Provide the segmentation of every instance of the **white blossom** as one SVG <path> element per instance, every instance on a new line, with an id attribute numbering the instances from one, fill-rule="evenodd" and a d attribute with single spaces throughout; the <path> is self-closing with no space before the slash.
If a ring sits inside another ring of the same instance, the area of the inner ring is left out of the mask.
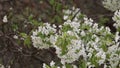
<path id="1" fill-rule="evenodd" d="M 86 35 L 84 30 L 83 32 L 82 30 L 81 35 L 81 36 L 85 36 Z"/>
<path id="2" fill-rule="evenodd" d="M 66 15 L 65 14 L 63 19 L 66 20 L 67 20 L 69 16 Z"/>
<path id="3" fill-rule="evenodd" d="M 59 36 L 56 35 L 51 35 L 50 38 L 49 38 L 51 43 L 54 44 L 55 44 L 56 40 L 57 42 L 57 37 Z"/>
<path id="4" fill-rule="evenodd" d="M 119 32 L 116 32 L 115 37 L 115 42 L 118 42 L 119 38 L 120 40 Z"/>
<path id="5" fill-rule="evenodd" d="M 114 16 L 111 18 L 117 23 L 113 23 L 115 24 L 112 26 L 114 26 L 118 29 L 120 26 L 120 10 L 116 10 L 118 11 L 115 11 Z"/>
<path id="6" fill-rule="evenodd" d="M 13 36 L 14 39 L 18 39 L 18 36 L 16 35 Z"/>
<path id="7" fill-rule="evenodd" d="M 88 68 L 92 68 L 96 66 L 94 65 L 89 65 Z"/>
<path id="8" fill-rule="evenodd" d="M 88 53 L 87 57 L 88 56 L 90 59 L 92 57 L 92 53 Z"/>
<path id="9" fill-rule="evenodd" d="M 6 14 L 3 18 L 3 22 L 6 23 L 8 22 L 7 16 Z"/>
<path id="10" fill-rule="evenodd" d="M 5 68 L 4 65 L 0 64 L 0 68 Z"/>
<path id="11" fill-rule="evenodd" d="M 54 60 L 53 62 L 52 60 L 50 63 L 50 66 L 54 66 L 55 64 Z"/>
<path id="12" fill-rule="evenodd" d="M 43 64 L 43 68 L 46 68 L 46 64 L 44 62 Z"/>
<path id="13" fill-rule="evenodd" d="M 56 68 L 61 68 L 59 66 Z"/>
<path id="14" fill-rule="evenodd" d="M 64 66 L 63 64 L 62 68 L 66 68 L 65 64 Z"/>
<path id="15" fill-rule="evenodd" d="M 72 68 L 79 68 L 75 65 L 71 65 L 74 67 Z"/>
<path id="16" fill-rule="evenodd" d="M 84 17 L 84 23 L 87 25 L 92 26 L 93 22 L 94 21 L 90 18 L 89 20 L 88 18 Z"/>

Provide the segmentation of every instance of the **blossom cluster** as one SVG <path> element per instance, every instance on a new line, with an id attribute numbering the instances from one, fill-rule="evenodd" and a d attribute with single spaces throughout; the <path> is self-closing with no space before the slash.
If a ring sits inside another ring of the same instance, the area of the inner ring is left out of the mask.
<path id="1" fill-rule="evenodd" d="M 103 2 L 102 2 L 104 7 L 108 9 L 108 10 L 115 11 L 119 9 L 120 9 L 120 0 L 103 0 Z"/>
<path id="2" fill-rule="evenodd" d="M 44 63 L 43 64 L 43 68 L 66 68 L 66 66 L 65 65 L 61 66 L 56 66 L 54 61 L 52 61 L 51 60 L 50 65 L 48 65 Z M 74 65 L 72 65 L 73 68 L 78 68 Z"/>
<path id="3" fill-rule="evenodd" d="M 111 31 L 109 27 L 103 26 L 99 26 L 96 22 L 95 24 L 91 18 L 90 19 L 86 17 L 80 18 L 81 14 L 79 11 L 79 9 L 75 9 L 74 6 L 72 9 L 64 10 L 63 12 L 65 13 L 63 19 L 64 17 L 65 23 L 59 26 L 59 31 L 57 31 L 57 29 L 54 24 L 54 26 L 53 26 L 48 23 L 44 23 L 40 26 L 39 26 L 37 30 L 33 31 L 33 35 L 31 36 L 33 44 L 33 46 L 40 49 L 45 48 L 53 47 L 56 48 L 56 53 L 61 60 L 62 65 L 63 63 L 63 68 L 66 68 L 66 64 L 73 63 L 74 61 L 78 61 L 82 62 L 82 65 L 80 62 L 80 64 L 78 68 L 84 68 L 98 67 L 103 65 L 104 68 L 116 68 L 120 67 L 120 45 L 119 41 L 120 37 L 119 35 L 119 31 L 118 30 L 115 34 L 111 33 Z M 118 11 L 116 11 L 114 16 L 113 19 L 115 21 L 116 21 L 116 28 L 120 27 L 118 26 L 117 26 L 120 22 L 119 22 L 118 18 L 120 18 L 120 12 Z M 71 66 L 76 68 L 78 67 L 75 66 Z M 77 14 L 76 15 L 76 16 L 73 15 Z M 83 58 L 80 58 L 81 57 Z"/>
<path id="4" fill-rule="evenodd" d="M 55 43 L 57 35 L 58 34 L 54 34 L 56 33 L 56 28 L 55 30 L 56 26 L 54 24 L 52 28 L 51 25 L 47 23 L 43 23 L 45 24 L 41 24 L 41 26 L 39 26 L 37 30 L 33 32 L 33 35 L 31 36 L 34 47 L 41 49 L 46 48 L 52 47 L 50 46 L 54 44 L 52 43 Z"/>
<path id="5" fill-rule="evenodd" d="M 117 10 L 114 14 L 113 18 L 112 19 L 117 23 L 114 23 L 115 28 L 119 31 L 120 31 L 120 10 Z"/>

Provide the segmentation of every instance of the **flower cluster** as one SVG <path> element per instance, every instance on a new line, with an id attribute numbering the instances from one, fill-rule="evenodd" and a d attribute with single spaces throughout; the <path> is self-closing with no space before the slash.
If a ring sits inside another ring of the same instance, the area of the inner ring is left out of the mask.
<path id="1" fill-rule="evenodd" d="M 120 28 L 120 10 L 117 10 L 114 14 L 113 18 L 112 19 L 117 23 L 114 23 L 114 25 L 119 32 Z"/>
<path id="2" fill-rule="evenodd" d="M 64 10 L 63 12 L 65 13 L 64 20 L 65 20 L 64 24 L 60 25 L 59 30 L 57 33 L 56 30 L 57 30 L 55 26 L 51 26 L 50 24 L 46 23 L 44 23 L 41 27 L 40 25 L 36 31 L 33 31 L 33 35 L 31 36 L 32 38 L 33 46 L 40 49 L 44 48 L 55 47 L 56 49 L 56 53 L 61 60 L 62 65 L 63 63 L 63 68 L 67 67 L 66 63 L 67 64 L 68 64 L 78 60 L 79 61 L 81 62 L 78 68 L 84 68 L 97 67 L 97 68 L 103 65 L 104 68 L 109 68 L 107 67 L 114 68 L 120 67 L 120 46 L 119 41 L 120 37 L 119 35 L 119 31 L 118 31 L 114 34 L 110 32 L 112 31 L 108 28 L 110 27 L 100 26 L 96 23 L 93 23 L 93 20 L 86 17 L 81 18 L 81 14 L 79 11 L 79 9 L 72 8 L 71 10 Z M 117 22 L 115 23 L 118 25 L 120 22 L 116 18 L 120 17 L 120 16 L 117 10 L 114 15 L 113 20 Z M 117 26 L 115 27 L 119 28 Z M 74 66 L 75 68 L 77 67 L 75 66 Z M 49 41 L 49 45 L 48 43 Z M 75 15 L 77 16 L 74 16 Z"/>
<path id="3" fill-rule="evenodd" d="M 47 64 L 43 63 L 43 68 L 66 68 L 66 66 L 65 65 L 60 67 L 61 66 L 56 66 L 54 61 L 51 61 L 49 67 Z M 74 65 L 72 65 L 72 68 L 78 68 Z"/>
<path id="4" fill-rule="evenodd" d="M 120 10 L 120 3 L 119 5 L 120 1 L 120 0 L 103 0 L 103 6 L 109 10 L 114 11 L 118 10 L 119 8 Z"/>
<path id="5" fill-rule="evenodd" d="M 52 47 L 50 46 L 53 45 L 53 42 L 54 44 L 57 38 L 57 34 L 54 33 L 56 33 L 56 29 L 54 28 L 56 28 L 54 24 L 52 28 L 51 25 L 47 23 L 43 23 L 45 24 L 41 24 L 41 26 L 39 26 L 37 30 L 33 32 L 33 35 L 31 36 L 33 44 L 33 46 L 40 49 Z"/>

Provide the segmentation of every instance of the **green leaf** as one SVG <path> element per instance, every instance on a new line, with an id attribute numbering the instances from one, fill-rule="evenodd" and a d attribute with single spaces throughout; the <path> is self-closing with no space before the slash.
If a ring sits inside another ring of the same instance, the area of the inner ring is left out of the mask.
<path id="1" fill-rule="evenodd" d="M 57 21 L 57 23 L 61 23 L 62 22 L 62 18 L 60 16 L 56 15 L 55 14 L 54 21 L 54 22 Z"/>
<path id="2" fill-rule="evenodd" d="M 18 25 L 16 24 L 12 24 L 12 29 L 15 31 L 19 30 L 18 29 Z"/>
<path id="3" fill-rule="evenodd" d="M 50 4 L 53 5 L 54 5 L 55 1 L 56 0 L 50 0 Z"/>
<path id="4" fill-rule="evenodd" d="M 27 45 L 29 48 L 31 44 L 31 39 L 32 38 L 28 37 L 26 39 L 25 37 L 24 44 Z"/>
<path id="5" fill-rule="evenodd" d="M 25 33 L 20 33 L 20 35 L 24 38 L 28 37 L 27 36 L 27 34 Z"/>
<path id="6" fill-rule="evenodd" d="M 28 18 L 28 20 L 32 21 L 33 19 L 33 15 L 30 15 Z"/>
<path id="7" fill-rule="evenodd" d="M 29 36 L 25 33 L 20 33 L 20 34 L 24 39 L 24 45 L 27 45 L 29 48 L 31 44 L 31 40 L 30 36 Z"/>
<path id="8" fill-rule="evenodd" d="M 62 4 L 61 3 L 57 3 L 57 7 L 56 8 L 57 12 L 60 12 L 62 9 Z"/>
<path id="9" fill-rule="evenodd" d="M 60 55 L 63 55 L 67 53 L 68 51 L 67 46 L 70 46 L 68 45 L 72 43 L 71 42 L 72 39 L 76 39 L 76 37 L 75 36 L 71 36 L 65 32 L 61 35 L 63 36 L 58 37 L 56 44 L 56 45 L 62 49 L 62 54 Z"/>
<path id="10" fill-rule="evenodd" d="M 36 26 L 38 26 L 40 23 L 38 21 L 34 20 L 32 20 L 32 24 Z"/>
<path id="11" fill-rule="evenodd" d="M 79 17 L 79 19 L 83 19 L 84 18 L 84 14 L 80 14 Z"/>
<path id="12" fill-rule="evenodd" d="M 79 68 L 87 68 L 86 61 L 84 59 L 80 59 L 79 62 Z"/>
<path id="13" fill-rule="evenodd" d="M 66 68 L 72 68 L 72 65 L 70 64 L 65 64 Z"/>
<path id="14" fill-rule="evenodd" d="M 104 17 L 100 18 L 99 23 L 97 23 L 101 26 L 102 26 L 109 21 L 109 18 L 102 18 Z"/>
<path id="15" fill-rule="evenodd" d="M 62 28 L 62 32 L 66 32 L 73 29 L 70 25 L 64 25 Z"/>
<path id="16" fill-rule="evenodd" d="M 117 31 L 120 32 L 120 27 L 119 28 L 118 26 Z"/>
<path id="17" fill-rule="evenodd" d="M 107 50 L 107 45 L 102 44 L 104 45 L 101 46 L 104 52 L 107 52 L 108 48 Z"/>
<path id="18" fill-rule="evenodd" d="M 45 39 L 46 37 L 46 35 L 41 33 L 40 31 L 38 34 L 38 35 L 40 38 Z"/>
<path id="19" fill-rule="evenodd" d="M 46 68 L 52 68 L 50 66 L 46 65 Z"/>

